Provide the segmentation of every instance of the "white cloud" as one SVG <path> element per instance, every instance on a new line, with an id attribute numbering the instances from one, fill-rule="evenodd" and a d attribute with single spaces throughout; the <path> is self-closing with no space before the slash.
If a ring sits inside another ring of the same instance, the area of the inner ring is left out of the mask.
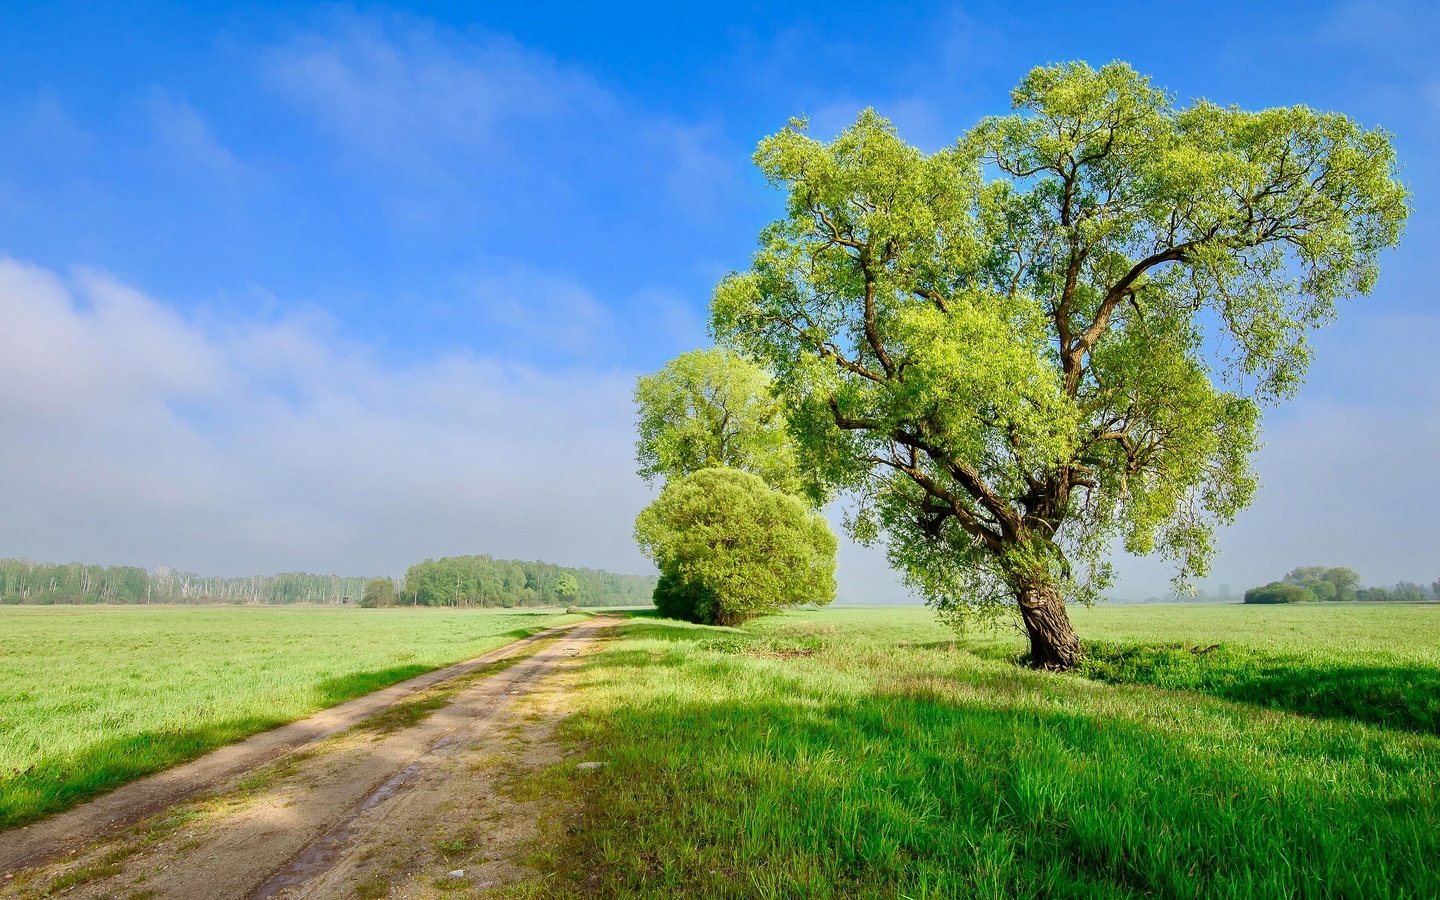
<path id="1" fill-rule="evenodd" d="M 174 160 L 186 167 L 230 182 L 246 175 L 246 166 L 216 138 L 208 122 L 184 98 L 157 91 L 149 100 L 148 109 L 152 131 L 156 142 L 168 160 Z"/>
<path id="2" fill-rule="evenodd" d="M 274 86 L 356 150 L 383 159 L 408 163 L 455 149 L 497 152 L 510 146 L 511 128 L 518 123 L 566 117 L 588 118 L 615 114 L 616 101 L 587 76 L 561 68 L 554 60 L 498 35 L 457 42 L 426 23 L 396 19 L 385 21 L 346 16 L 335 35 L 314 34 L 274 50 L 267 70 Z"/>
<path id="3" fill-rule="evenodd" d="M 99 273 L 67 278 L 10 260 L 0 264 L 0 311 L 16 339 L 0 358 L 0 410 L 6 438 L 0 442 L 0 489 L 10 513 L 0 521 L 0 544 L 8 552 L 44 559 L 158 564 L 225 573 L 291 569 L 396 572 L 426 556 L 479 551 L 644 572 L 629 531 L 646 492 L 631 471 L 630 375 L 589 369 L 548 374 L 500 361 L 454 356 L 399 370 L 307 321 L 196 323 Z"/>
<path id="4" fill-rule="evenodd" d="M 340 15 L 328 31 L 310 34 L 269 51 L 264 77 L 277 92 L 335 140 L 338 154 L 351 165 L 382 172 L 408 189 L 394 200 L 404 215 L 419 219 L 438 216 L 435 208 L 477 189 L 484 197 L 483 211 L 503 223 L 531 214 L 554 217 L 548 224 L 553 239 L 562 243 L 569 229 L 605 227 L 609 210 L 587 208 L 599 184 L 630 191 L 629 204 L 646 206 L 658 195 L 676 211 L 701 220 L 722 204 L 733 203 L 745 153 L 719 152 L 723 133 L 703 123 L 682 121 L 640 108 L 584 72 L 504 36 L 475 31 L 455 32 L 412 17 Z M 575 221 L 576 208 L 586 208 L 585 221 Z"/>
<path id="5" fill-rule="evenodd" d="M 505 273 L 483 276 L 474 280 L 470 287 L 474 310 L 485 326 L 502 331 L 512 353 L 521 347 L 544 354 L 558 352 L 583 358 L 611 345 L 615 337 L 615 321 L 610 309 L 575 279 L 522 269 L 515 269 Z"/>

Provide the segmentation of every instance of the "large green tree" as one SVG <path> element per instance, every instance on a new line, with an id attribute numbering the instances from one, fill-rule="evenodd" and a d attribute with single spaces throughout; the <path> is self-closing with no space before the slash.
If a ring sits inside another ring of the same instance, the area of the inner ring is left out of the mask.
<path id="1" fill-rule="evenodd" d="M 763 368 L 729 349 L 713 348 L 683 353 L 654 373 L 638 378 L 634 396 L 637 408 L 637 460 L 641 477 L 650 482 L 658 476 L 678 477 L 711 467 L 728 467 L 750 472 L 776 488 L 795 494 L 802 490 L 793 443 L 787 431 L 783 408 L 771 391 L 771 377 Z"/>
<path id="2" fill-rule="evenodd" d="M 708 468 L 669 480 L 657 499 L 637 516 L 635 538 L 663 573 L 654 598 L 663 613 L 709 624 L 732 625 L 790 604 L 831 602 L 835 595 L 836 538 L 823 518 L 798 498 L 768 486 L 759 476 L 729 468 Z"/>
<path id="3" fill-rule="evenodd" d="M 863 540 L 884 534 L 892 562 L 939 610 L 956 619 L 1018 609 L 1037 667 L 1068 668 L 1081 651 L 1065 609 L 1065 596 L 1089 600 L 1108 578 L 1107 554 L 1118 538 L 1133 553 L 1159 552 L 1176 563 L 1178 580 L 1207 571 L 1214 530 L 1249 502 L 1256 484 L 1250 466 L 1261 407 L 1294 393 L 1311 357 L 1306 334 L 1334 317 L 1338 300 L 1372 290 L 1380 251 L 1397 243 L 1408 208 L 1389 137 L 1340 115 L 1296 107 L 1247 111 L 1199 100 L 1183 106 L 1122 63 L 1096 68 L 1076 63 L 1034 69 L 1012 93 L 1014 113 L 983 120 L 952 147 L 928 155 L 901 141 L 890 124 L 870 110 L 830 144 L 811 139 L 800 120 L 762 142 L 755 159 L 769 180 L 786 191 L 786 215 L 765 228 L 751 268 L 724 279 L 713 298 L 713 331 L 770 368 L 787 400 L 802 459 L 832 487 L 852 489 L 860 504 L 850 527 Z"/>

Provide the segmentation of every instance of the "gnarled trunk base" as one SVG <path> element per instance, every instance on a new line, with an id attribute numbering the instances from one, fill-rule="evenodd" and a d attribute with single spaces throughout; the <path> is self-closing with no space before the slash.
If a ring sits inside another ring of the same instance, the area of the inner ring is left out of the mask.
<path id="1" fill-rule="evenodd" d="M 1068 618 L 1063 599 L 1055 586 L 1048 584 L 1024 586 L 1019 592 L 1017 600 L 1031 646 L 1030 663 L 1035 668 L 1059 671 L 1067 670 L 1079 662 L 1082 655 L 1081 643 Z"/>

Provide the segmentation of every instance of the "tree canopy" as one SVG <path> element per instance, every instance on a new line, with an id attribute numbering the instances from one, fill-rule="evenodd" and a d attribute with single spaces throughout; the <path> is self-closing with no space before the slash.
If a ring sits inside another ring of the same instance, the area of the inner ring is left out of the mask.
<path id="1" fill-rule="evenodd" d="M 395 605 L 396 600 L 396 588 L 394 580 L 388 577 L 375 577 L 366 582 L 358 605 L 367 608 L 387 607 Z"/>
<path id="2" fill-rule="evenodd" d="M 282 573 L 277 575 L 230 577 L 204 576 L 159 565 L 151 571 L 135 566 L 106 566 L 78 563 L 63 564 L 39 563 L 22 559 L 0 559 L 0 604 L 101 603 L 261 603 L 272 604 L 340 602 L 344 598 L 359 598 L 367 578 L 301 573 Z"/>
<path id="3" fill-rule="evenodd" d="M 1295 392 L 1311 356 L 1306 333 L 1334 318 L 1338 300 L 1372 290 L 1381 251 L 1396 244 L 1408 211 L 1388 134 L 1302 106 L 1248 111 L 1199 100 L 1183 106 L 1126 65 L 1073 63 L 1034 69 L 1012 92 L 1014 113 L 984 119 L 950 148 L 928 155 L 900 140 L 891 124 L 868 109 L 832 143 L 812 139 L 802 119 L 761 142 L 755 159 L 768 180 L 786 192 L 786 215 L 763 229 L 752 265 L 718 285 L 711 308 L 714 334 L 770 369 L 789 408 L 800 460 L 826 487 L 851 490 L 859 505 L 850 527 L 862 541 L 884 536 L 893 565 L 935 606 L 954 621 L 1018 608 L 1036 665 L 1065 668 L 1081 651 L 1064 609 L 1064 596 L 1088 601 L 1109 580 L 1107 554 L 1118 539 L 1131 553 L 1159 553 L 1175 563 L 1179 581 L 1207 571 L 1214 529 L 1250 502 L 1260 409 Z"/>
<path id="4" fill-rule="evenodd" d="M 784 410 L 771 391 L 771 377 L 764 369 L 735 352 L 721 348 L 689 351 L 668 362 L 660 371 L 638 378 L 634 396 L 638 412 L 636 453 L 641 477 L 650 482 L 658 476 L 682 476 L 710 467 L 730 467 L 755 474 L 771 486 L 795 494 L 801 489 L 793 444 L 787 432 Z"/>
<path id="5" fill-rule="evenodd" d="M 1286 574 L 1283 579 L 1246 591 L 1244 598 L 1245 603 L 1289 603 L 1319 601 L 1418 602 L 1440 599 L 1440 580 L 1435 581 L 1429 590 L 1417 582 L 1401 581 L 1390 587 L 1380 586 L 1360 587 L 1361 577 L 1355 570 L 1345 567 L 1301 566 Z"/>
<path id="6" fill-rule="evenodd" d="M 668 615 L 711 624 L 734 624 L 790 604 L 831 602 L 835 595 L 835 557 L 837 541 L 824 519 L 796 497 L 770 487 L 756 475 L 730 468 L 708 468 L 668 481 L 658 498 L 638 515 L 634 532 L 641 547 L 656 563 L 662 574 L 655 596 L 658 607 Z"/>
<path id="7" fill-rule="evenodd" d="M 1318 599 L 1315 593 L 1308 587 L 1283 581 L 1276 581 L 1265 585 L 1247 590 L 1244 596 L 1244 604 L 1274 604 L 1312 602 Z"/>
<path id="8" fill-rule="evenodd" d="M 1296 585 L 1309 589 L 1317 600 L 1350 601 L 1356 599 L 1356 593 L 1362 577 L 1353 569 L 1346 567 L 1302 566 L 1290 571 L 1283 579 L 1284 583 Z"/>
<path id="9" fill-rule="evenodd" d="M 607 606 L 643 603 L 652 593 L 655 581 L 653 576 L 622 575 L 601 570 L 562 567 L 548 562 L 497 559 L 483 554 L 426 560 L 408 568 L 403 584 L 401 602 L 433 606 L 521 607 L 526 606 L 567 605 L 575 596 L 583 596 L 587 605 Z M 566 593 L 571 582 L 575 585 L 575 593 Z"/>

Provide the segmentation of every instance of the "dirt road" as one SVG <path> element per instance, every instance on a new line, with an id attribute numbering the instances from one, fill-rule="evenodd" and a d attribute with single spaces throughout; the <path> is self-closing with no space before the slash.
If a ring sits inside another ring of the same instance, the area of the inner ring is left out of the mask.
<path id="1" fill-rule="evenodd" d="M 481 657 L 339 706 L 127 786 L 91 803 L 23 829 L 0 833 L 0 896 L 223 898 L 426 896 L 502 884 L 524 867 L 515 857 L 533 837 L 539 816 L 546 814 L 540 799 L 517 799 L 506 788 L 518 773 L 537 771 L 562 759 L 550 733 L 564 706 L 562 674 L 608 622 L 595 620 L 539 634 Z"/>

